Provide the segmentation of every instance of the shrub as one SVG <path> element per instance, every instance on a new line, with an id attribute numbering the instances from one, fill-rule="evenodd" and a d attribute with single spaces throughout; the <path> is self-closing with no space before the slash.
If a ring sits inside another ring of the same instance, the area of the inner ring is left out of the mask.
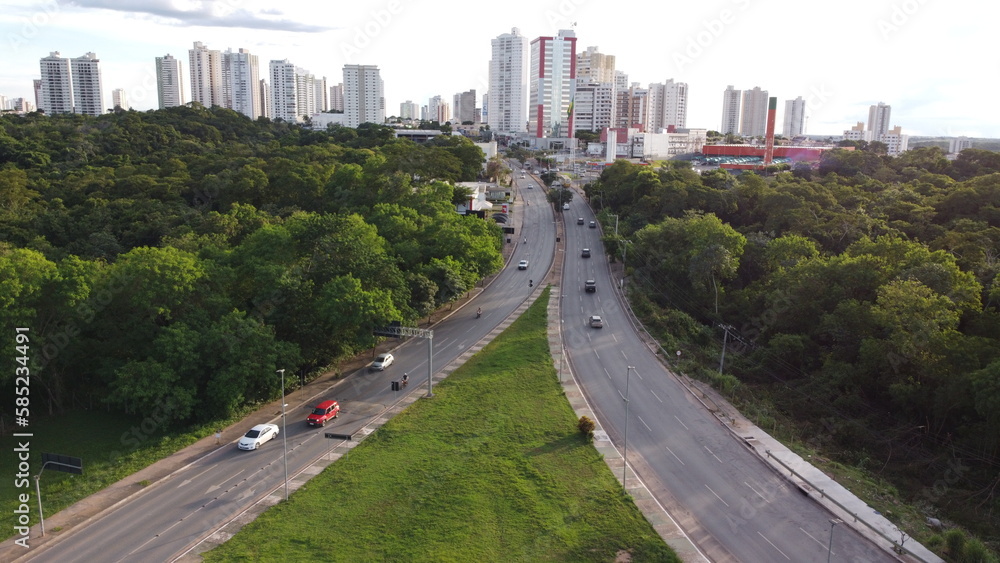
<path id="1" fill-rule="evenodd" d="M 594 434 L 594 430 L 596 426 L 593 420 L 588 417 L 584 415 L 580 417 L 579 421 L 577 426 L 579 431 L 586 437 L 588 441 L 592 441 Z"/>
<path id="2" fill-rule="evenodd" d="M 961 561 L 963 556 L 965 544 L 965 536 L 963 532 L 957 528 L 953 528 L 945 533 L 945 541 L 948 553 L 953 560 L 957 561 Z"/>

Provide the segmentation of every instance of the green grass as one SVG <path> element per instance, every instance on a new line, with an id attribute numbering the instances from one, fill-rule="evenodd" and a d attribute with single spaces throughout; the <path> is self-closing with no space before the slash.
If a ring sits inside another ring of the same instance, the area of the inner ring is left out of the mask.
<path id="1" fill-rule="evenodd" d="M 205 554 L 205 561 L 552 561 L 613 561 L 620 552 L 629 551 L 633 561 L 679 561 L 625 494 L 598 453 L 576 429 L 577 421 L 558 384 L 546 341 L 546 294 L 503 334 L 437 387 L 435 398 L 414 403 L 282 503 L 268 510 L 226 543 Z"/>
<path id="2" fill-rule="evenodd" d="M 13 531 L 17 494 L 30 493 L 31 523 L 36 524 L 38 520 L 34 478 L 40 469 L 42 452 L 83 458 L 83 475 L 77 475 L 56 471 L 50 467 L 44 470 L 40 481 L 44 514 L 50 515 L 136 472 L 211 433 L 210 428 L 194 428 L 184 433 L 164 434 L 167 429 L 153 417 L 130 416 L 98 410 L 81 410 L 68 411 L 60 416 L 33 417 L 28 431 L 34 435 L 30 438 L 11 438 L 3 440 L 6 446 L 0 449 L 0 466 L 9 468 L 8 478 L 0 479 L 0 498 L 4 499 L 0 521 L 8 533 Z M 31 470 L 27 489 L 15 487 L 18 460 L 14 451 L 18 441 L 30 440 Z"/>

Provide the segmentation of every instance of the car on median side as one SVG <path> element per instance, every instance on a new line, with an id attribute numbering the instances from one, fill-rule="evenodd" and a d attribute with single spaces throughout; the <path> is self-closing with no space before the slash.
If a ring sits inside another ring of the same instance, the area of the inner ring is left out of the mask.
<path id="1" fill-rule="evenodd" d="M 591 315 L 588 321 L 590 327 L 595 328 L 603 328 L 603 322 L 602 318 L 598 315 Z"/>

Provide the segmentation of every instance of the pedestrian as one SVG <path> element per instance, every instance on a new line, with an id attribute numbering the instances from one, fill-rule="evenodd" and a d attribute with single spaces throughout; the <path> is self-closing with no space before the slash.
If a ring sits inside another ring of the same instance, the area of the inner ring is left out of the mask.
<path id="1" fill-rule="evenodd" d="M 216 445 L 221 444 L 221 440 L 222 434 L 221 430 L 217 430 L 215 434 L 215 441 Z"/>

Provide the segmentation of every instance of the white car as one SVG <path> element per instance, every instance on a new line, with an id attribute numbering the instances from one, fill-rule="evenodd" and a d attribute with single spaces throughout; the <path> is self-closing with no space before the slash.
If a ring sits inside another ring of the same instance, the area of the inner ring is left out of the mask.
<path id="1" fill-rule="evenodd" d="M 394 356 L 390 353 L 383 353 L 378 355 L 368 368 L 368 372 L 375 371 L 384 371 L 384 369 L 390 366 L 394 361 Z"/>
<path id="2" fill-rule="evenodd" d="M 528 267 L 528 261 L 526 260 L 521 260 L 518 265 L 518 269 L 521 270 L 526 270 Z"/>
<path id="3" fill-rule="evenodd" d="M 242 450 L 256 450 L 264 443 L 276 437 L 279 432 L 278 426 L 273 424 L 260 424 L 255 426 L 242 437 L 238 443 L 238 448 Z"/>

